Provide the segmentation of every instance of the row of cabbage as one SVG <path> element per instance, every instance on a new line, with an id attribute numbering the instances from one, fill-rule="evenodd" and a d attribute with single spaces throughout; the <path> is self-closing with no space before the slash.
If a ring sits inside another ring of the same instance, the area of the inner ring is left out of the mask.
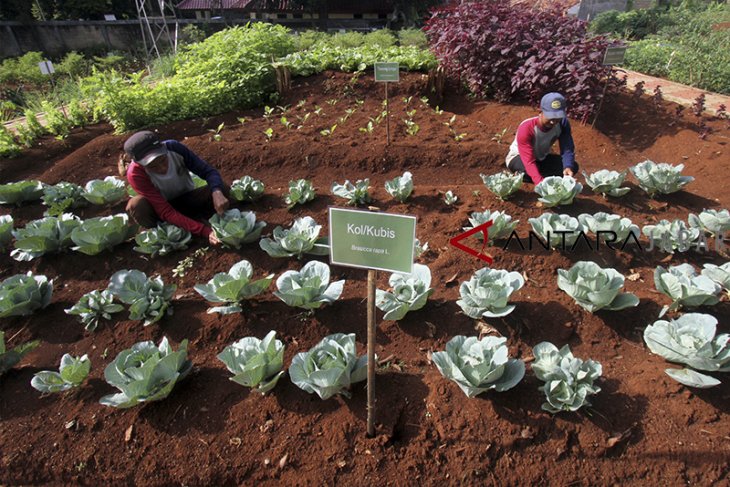
<path id="1" fill-rule="evenodd" d="M 183 340 L 176 352 L 164 336 L 159 345 L 151 341 L 140 342 L 121 352 L 103 371 L 108 384 L 118 389 L 118 393 L 104 396 L 99 400 L 101 404 L 117 408 L 126 408 L 166 398 L 177 384 L 189 374 L 193 367 L 187 352 L 188 340 Z M 514 388 L 525 376 L 525 364 L 522 360 L 509 358 L 505 338 L 457 336 L 447 343 L 445 351 L 433 353 L 432 360 L 443 376 L 455 382 L 469 398 L 492 389 L 499 392 Z M 323 400 L 339 395 L 350 398 L 352 385 L 367 378 L 367 356 L 357 356 L 355 334 L 336 333 L 326 337 L 311 349 L 294 355 L 288 370 L 292 382 L 307 393 L 316 394 Z M 584 361 L 573 356 L 567 345 L 559 350 L 550 342 L 542 342 L 532 349 L 536 359 L 532 366 L 533 373 L 545 384 L 538 389 L 544 392 L 546 400 L 542 407 L 549 412 L 574 411 L 589 403 L 587 397 L 601 390 L 593 383 L 602 373 L 601 364 L 591 360 Z M 284 374 L 284 344 L 276 338 L 276 331 L 271 331 L 263 339 L 245 337 L 224 348 L 217 357 L 232 374 L 231 381 L 265 395 L 272 390 Z M 42 393 L 57 393 L 81 386 L 91 371 L 91 362 L 87 355 L 75 357 L 64 353 L 58 371 L 48 370 L 37 372 L 31 380 L 31 386 Z M 0 375 L 16 364 L 22 357 L 37 346 L 39 342 L 31 342 L 11 350 L 5 350 L 4 335 L 0 331 Z"/>
<path id="2" fill-rule="evenodd" d="M 0 215 L 0 248 L 7 247 L 12 241 L 14 248 L 10 255 L 18 261 L 28 261 L 46 254 L 61 252 L 70 249 L 89 255 L 94 255 L 114 247 L 134 237 L 136 243 L 134 250 L 154 257 L 185 249 L 191 241 L 191 233 L 168 223 L 161 223 L 156 227 L 137 233 L 137 226 L 130 223 L 128 215 L 122 213 L 83 220 L 69 212 L 57 216 L 49 216 L 29 222 L 25 227 L 14 229 L 12 215 Z M 254 212 L 229 209 L 222 215 L 214 215 L 208 222 L 225 247 L 240 249 L 242 245 L 259 241 L 260 247 L 273 257 L 301 257 L 305 254 L 327 255 L 329 251 L 327 237 L 320 237 L 322 226 L 309 216 L 297 218 L 289 228 L 277 226 L 270 237 L 260 237 L 267 222 L 258 221 Z M 628 218 L 603 212 L 592 214 L 582 214 L 576 217 L 565 214 L 544 213 L 538 217 L 528 219 L 532 232 L 541 239 L 542 246 L 562 249 L 578 247 L 580 239 L 591 233 L 607 242 L 624 246 L 632 240 L 639 244 L 639 227 Z M 690 250 L 693 246 L 700 250 L 710 250 L 706 235 L 713 236 L 719 244 L 730 229 L 730 212 L 726 210 L 705 210 L 698 214 L 689 214 L 689 224 L 681 220 L 661 220 L 655 224 L 645 225 L 641 231 L 657 249 L 670 253 Z M 505 212 L 487 210 L 470 214 L 468 230 L 491 220 L 488 234 L 489 243 L 510 238 L 519 222 Z M 417 250 L 425 250 L 427 244 Z"/>
<path id="3" fill-rule="evenodd" d="M 669 376 L 686 385 L 705 388 L 720 384 L 716 379 L 695 370 L 730 372 L 730 338 L 727 334 L 715 335 L 717 320 L 710 315 L 690 313 L 671 321 L 659 320 L 645 329 L 644 338 L 650 350 L 671 361 L 688 365 L 683 369 L 666 369 Z M 140 342 L 121 352 L 104 370 L 105 380 L 121 392 L 102 397 L 100 403 L 111 407 L 125 408 L 166 398 L 178 382 L 187 376 L 192 369 L 192 363 L 187 356 L 187 339 L 174 351 L 165 336 L 158 346 L 150 341 Z M 510 358 L 505 337 L 468 337 L 459 335 L 448 341 L 444 351 L 433 352 L 431 360 L 444 377 L 454 382 L 470 398 L 491 390 L 501 392 L 514 388 L 524 377 L 526 368 L 523 360 Z M 351 385 L 366 379 L 367 358 L 356 354 L 355 334 L 337 333 L 326 337 L 311 349 L 294 356 L 288 370 L 291 380 L 296 386 L 325 400 L 337 395 L 349 397 Z M 588 397 L 601 391 L 595 382 L 602 374 L 601 363 L 574 357 L 567 345 L 559 349 L 550 342 L 541 342 L 533 348 L 534 361 L 531 367 L 535 375 L 543 384 L 539 389 L 546 397 L 541 409 L 554 413 L 577 410 L 590 404 Z M 284 374 L 284 345 L 272 330 L 262 340 L 255 337 L 245 337 L 224 348 L 217 357 L 233 375 L 231 381 L 265 394 L 273 389 Z M 64 354 L 58 371 L 40 371 L 31 380 L 31 386 L 44 393 L 62 392 L 81 385 L 90 372 L 91 364 L 87 354 L 80 357 Z M 0 331 L 0 375 L 12 367 L 28 352 L 37 346 L 37 341 L 5 351 L 4 336 Z"/>
<path id="4" fill-rule="evenodd" d="M 681 171 L 685 168 L 683 164 L 675 166 L 667 163 L 656 163 L 650 160 L 646 160 L 621 172 L 603 169 L 591 174 L 583 173 L 586 182 L 595 194 L 600 194 L 604 196 L 621 197 L 628 193 L 631 189 L 622 186 L 629 171 L 633 174 L 642 189 L 651 197 L 661 194 L 669 194 L 679 191 L 695 179 L 691 176 L 683 176 Z M 576 196 L 582 191 L 583 185 L 570 176 L 551 176 L 544 179 L 535 186 L 535 190 L 540 196 L 539 200 L 546 207 L 566 205 L 571 204 Z M 484 185 L 500 199 L 507 199 L 521 188 L 523 183 L 522 173 L 503 172 L 491 175 L 481 175 Z"/>
<path id="5" fill-rule="evenodd" d="M 121 270 L 112 275 L 107 289 L 93 291 L 83 296 L 67 313 L 77 315 L 88 330 L 94 330 L 102 319 L 111 319 L 111 315 L 124 309 L 114 299 L 129 305 L 129 320 L 143 320 L 146 326 L 172 312 L 171 301 L 177 286 L 164 283 L 161 277 L 148 277 L 139 270 Z M 691 264 L 655 268 L 654 279 L 657 290 L 671 299 L 671 303 L 661 308 L 660 317 L 668 311 L 719 304 L 723 289 L 730 294 L 730 262 L 720 265 L 706 264 L 700 275 Z M 603 268 L 591 261 L 579 261 L 569 269 L 558 269 L 558 287 L 572 297 L 578 305 L 592 313 L 601 310 L 619 310 L 639 305 L 639 299 L 633 294 L 623 292 L 625 277 L 615 269 Z M 510 303 L 511 296 L 525 285 L 524 277 L 517 272 L 496 269 L 482 268 L 460 285 L 460 298 L 456 303 L 467 316 L 477 319 L 508 316 L 516 307 Z M 345 280 L 330 283 L 330 267 L 318 261 L 310 261 L 299 270 L 287 270 L 277 280 L 274 295 L 290 306 L 311 310 L 336 301 L 342 295 Z M 242 312 L 242 303 L 267 290 L 273 281 L 274 274 L 255 280 L 253 266 L 244 260 L 233 265 L 229 271 L 216 274 L 205 284 L 198 284 L 193 287 L 208 302 L 215 304 L 207 312 L 224 314 Z M 402 320 L 408 312 L 423 308 L 432 294 L 431 273 L 427 265 L 415 264 L 412 274 L 394 273 L 389 278 L 389 290 L 377 290 L 376 304 L 384 313 L 384 320 Z M 52 283 L 44 276 L 33 276 L 31 272 L 11 277 L 0 283 L 0 317 L 29 314 L 48 305 L 51 299 Z"/>
<path id="6" fill-rule="evenodd" d="M 89 181 L 84 188 L 73 183 L 63 182 L 51 186 L 35 181 L 25 181 L 0 185 L 0 204 L 20 204 L 42 198 L 47 205 L 65 204 L 72 209 L 81 206 L 87 201 L 96 204 L 112 204 L 121 200 L 126 192 L 124 183 L 112 175 L 102 180 Z M 690 176 L 681 176 L 683 165 L 674 166 L 647 160 L 629 169 L 639 182 L 640 187 L 650 195 L 667 194 L 678 191 L 694 179 Z M 550 176 L 536 185 L 535 190 L 540 196 L 540 201 L 547 207 L 571 204 L 577 194 L 582 191 L 583 186 L 570 176 Z M 630 188 L 621 187 L 628 171 L 618 172 L 604 169 L 591 174 L 583 173 L 587 183 L 597 194 L 618 197 L 626 194 Z M 481 176 L 486 187 L 501 199 L 507 199 L 521 188 L 523 181 L 523 174 L 503 172 L 487 176 L 483 174 Z M 343 183 L 332 182 L 331 192 L 353 205 L 369 203 L 372 199 L 369 193 L 370 183 L 369 178 L 352 183 L 348 179 Z M 264 194 L 265 186 L 262 181 L 247 176 L 233 181 L 230 195 L 239 202 L 257 200 Z M 311 180 L 300 179 L 289 182 L 289 191 L 283 196 L 289 208 L 312 201 L 317 194 Z M 405 202 L 413 192 L 413 176 L 407 171 L 402 175 L 386 182 L 385 189 L 396 201 Z M 197 177 L 196 185 L 204 183 Z"/>

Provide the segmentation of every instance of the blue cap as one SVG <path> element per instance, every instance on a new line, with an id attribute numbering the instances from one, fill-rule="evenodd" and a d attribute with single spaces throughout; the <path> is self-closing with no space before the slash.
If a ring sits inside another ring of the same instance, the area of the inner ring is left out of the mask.
<path id="1" fill-rule="evenodd" d="M 549 119 L 565 118 L 566 114 L 566 100 L 561 94 L 554 92 L 544 95 L 540 103 L 540 107 L 544 115 Z"/>

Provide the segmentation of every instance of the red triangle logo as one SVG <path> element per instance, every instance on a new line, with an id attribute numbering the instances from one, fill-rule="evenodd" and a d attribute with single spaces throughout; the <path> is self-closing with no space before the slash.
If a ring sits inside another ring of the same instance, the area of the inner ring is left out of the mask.
<path id="1" fill-rule="evenodd" d="M 487 262 L 489 264 L 493 264 L 493 259 L 490 255 L 483 252 L 488 240 L 488 228 L 494 223 L 490 220 L 450 239 L 449 242 L 451 245 L 476 257 Z M 482 248 L 478 251 L 465 245 L 461 241 L 479 232 L 483 233 L 483 243 Z"/>

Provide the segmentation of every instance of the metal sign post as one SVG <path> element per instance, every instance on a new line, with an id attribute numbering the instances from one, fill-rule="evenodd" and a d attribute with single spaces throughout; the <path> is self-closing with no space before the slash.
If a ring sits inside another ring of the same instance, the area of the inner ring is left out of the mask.
<path id="1" fill-rule="evenodd" d="M 388 83 L 393 82 L 399 82 L 399 64 L 394 62 L 376 62 L 374 65 L 375 81 L 385 83 L 385 97 L 386 123 L 387 145 L 391 144 L 390 143 L 389 114 L 389 106 Z"/>
<path id="2" fill-rule="evenodd" d="M 627 47 L 628 46 L 618 45 L 613 46 L 608 46 L 605 52 L 602 64 L 607 66 L 606 80 L 600 101 L 593 121 L 591 125 L 592 129 L 594 127 L 603 103 L 609 82 L 611 71 L 614 65 L 623 64 Z"/>
<path id="3" fill-rule="evenodd" d="M 52 62 L 47 60 L 39 62 L 39 67 L 42 74 L 48 75 L 52 87 L 55 92 L 56 86 L 54 77 L 55 69 Z M 61 104 L 61 110 L 65 118 L 68 118 L 65 108 L 63 104 Z"/>
<path id="4" fill-rule="evenodd" d="M 416 221 L 415 216 L 372 212 L 330 207 L 329 212 L 330 264 L 368 269 L 367 290 L 367 436 L 375 437 L 375 358 L 376 332 L 375 289 L 378 270 L 393 272 L 411 273 L 413 268 Z"/>

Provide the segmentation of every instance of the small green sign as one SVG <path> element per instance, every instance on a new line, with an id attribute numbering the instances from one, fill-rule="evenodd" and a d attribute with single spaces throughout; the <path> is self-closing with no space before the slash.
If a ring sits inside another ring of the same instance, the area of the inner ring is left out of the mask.
<path id="1" fill-rule="evenodd" d="M 396 62 L 374 62 L 375 82 L 399 82 L 399 64 Z"/>
<path id="2" fill-rule="evenodd" d="M 612 46 L 607 48 L 604 56 L 603 65 L 618 65 L 624 62 L 625 53 L 627 48 L 626 46 Z"/>
<path id="3" fill-rule="evenodd" d="M 387 271 L 392 272 L 411 273 L 414 257 L 414 248 L 416 224 L 416 216 L 382 213 L 340 208 L 329 208 L 329 219 L 330 262 L 334 265 L 339 265 Z"/>

